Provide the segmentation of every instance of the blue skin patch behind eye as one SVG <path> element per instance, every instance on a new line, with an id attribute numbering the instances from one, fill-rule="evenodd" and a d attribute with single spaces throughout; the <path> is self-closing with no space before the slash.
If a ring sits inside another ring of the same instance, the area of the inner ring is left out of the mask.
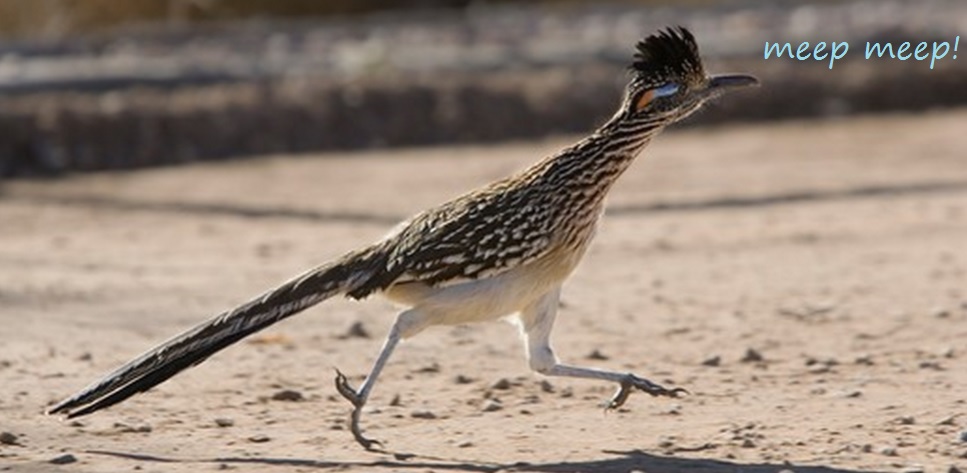
<path id="1" fill-rule="evenodd" d="M 672 95 L 678 92 L 679 86 L 673 83 L 670 83 L 654 89 L 653 88 L 654 97 L 663 97 Z"/>

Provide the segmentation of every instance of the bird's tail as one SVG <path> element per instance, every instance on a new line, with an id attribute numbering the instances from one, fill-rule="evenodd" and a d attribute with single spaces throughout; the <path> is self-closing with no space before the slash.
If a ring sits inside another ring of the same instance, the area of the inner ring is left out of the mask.
<path id="1" fill-rule="evenodd" d="M 138 393 L 150 389 L 189 367 L 199 364 L 210 356 L 243 338 L 335 295 L 349 293 L 370 280 L 379 267 L 381 255 L 374 247 L 350 253 L 335 261 L 310 271 L 239 307 L 221 314 L 161 344 L 122 366 L 79 392 L 48 409 L 47 414 L 65 413 L 70 418 L 85 415 L 118 403 Z"/>

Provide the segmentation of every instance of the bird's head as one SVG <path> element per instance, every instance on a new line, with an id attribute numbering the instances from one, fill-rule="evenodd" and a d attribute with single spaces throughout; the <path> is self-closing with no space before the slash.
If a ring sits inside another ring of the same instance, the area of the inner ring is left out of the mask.
<path id="1" fill-rule="evenodd" d="M 682 119 L 697 110 L 703 104 L 727 91 L 757 85 L 758 81 L 754 76 L 742 74 L 729 74 L 709 76 L 705 72 L 694 36 L 686 28 L 678 27 L 661 31 L 638 42 L 633 62 L 629 67 L 632 77 L 627 87 L 622 111 L 635 120 L 644 120 L 667 124 Z"/>

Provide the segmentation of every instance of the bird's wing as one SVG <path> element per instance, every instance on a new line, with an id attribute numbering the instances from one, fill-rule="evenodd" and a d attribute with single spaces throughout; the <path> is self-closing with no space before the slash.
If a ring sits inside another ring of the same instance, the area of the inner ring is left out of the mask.
<path id="1" fill-rule="evenodd" d="M 396 284 L 418 282 L 439 287 L 466 281 L 495 276 L 540 258 L 554 249 L 553 230 L 555 206 L 548 198 L 548 193 L 536 191 L 525 186 L 505 187 L 500 182 L 416 215 L 390 234 L 383 243 L 387 252 L 384 269 L 350 295 L 359 298 Z"/>

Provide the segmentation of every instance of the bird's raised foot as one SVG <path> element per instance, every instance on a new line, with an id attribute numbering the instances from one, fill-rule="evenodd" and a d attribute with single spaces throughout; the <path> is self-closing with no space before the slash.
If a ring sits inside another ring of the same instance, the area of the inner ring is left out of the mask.
<path id="1" fill-rule="evenodd" d="M 340 395 L 350 402 L 355 408 L 360 408 L 365 404 L 365 400 L 361 398 L 355 389 L 350 385 L 346 376 L 342 372 L 336 369 L 335 386 Z"/>
<path id="2" fill-rule="evenodd" d="M 688 394 L 688 391 L 682 388 L 667 388 L 644 378 L 639 377 L 633 374 L 628 374 L 621 382 L 617 392 L 605 403 L 605 410 L 613 410 L 622 406 L 626 401 L 634 389 L 643 391 L 653 396 L 676 397 L 682 394 Z"/>
<path id="3" fill-rule="evenodd" d="M 355 440 L 365 449 L 371 451 L 383 450 L 383 444 L 379 441 L 368 438 L 362 435 L 359 425 L 359 422 L 363 407 L 366 401 L 355 389 L 351 387 L 346 376 L 338 370 L 336 370 L 335 386 L 338 392 L 354 406 L 350 418 L 350 430 Z"/>

